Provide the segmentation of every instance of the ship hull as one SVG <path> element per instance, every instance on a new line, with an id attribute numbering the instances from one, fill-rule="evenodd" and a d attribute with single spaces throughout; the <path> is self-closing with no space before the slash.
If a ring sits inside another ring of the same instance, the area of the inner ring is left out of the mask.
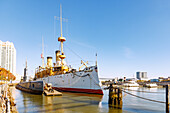
<path id="1" fill-rule="evenodd" d="M 44 85 L 43 81 L 32 81 L 30 82 L 23 82 L 16 85 L 16 89 L 18 89 L 22 91 L 34 94 L 42 94 L 44 90 Z"/>
<path id="2" fill-rule="evenodd" d="M 96 94 L 103 95 L 103 92 L 99 84 L 99 82 L 97 68 L 96 66 L 93 66 L 89 67 L 84 69 L 84 70 L 72 73 L 68 73 L 64 74 L 50 76 L 37 79 L 38 80 L 42 80 L 46 83 L 51 83 L 54 89 L 58 90 L 59 91 L 69 92 L 82 93 Z"/>
<path id="3" fill-rule="evenodd" d="M 103 91 L 101 89 L 97 90 L 93 89 L 87 89 L 73 88 L 63 88 L 59 87 L 61 88 L 57 87 L 53 87 L 53 89 L 64 92 L 70 92 L 77 93 L 81 93 L 94 94 L 103 95 Z"/>

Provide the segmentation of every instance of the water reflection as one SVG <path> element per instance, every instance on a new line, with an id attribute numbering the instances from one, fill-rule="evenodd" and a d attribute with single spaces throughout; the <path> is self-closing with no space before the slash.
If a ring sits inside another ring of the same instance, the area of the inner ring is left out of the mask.
<path id="1" fill-rule="evenodd" d="M 17 104 L 17 108 L 19 112 L 20 113 L 34 113 L 41 112 L 46 113 L 44 112 L 53 113 L 103 113 L 128 113 L 132 112 L 149 113 L 156 113 L 165 112 L 165 105 L 148 101 L 133 97 L 127 94 L 126 96 L 123 92 L 123 110 L 114 108 L 109 108 L 108 105 L 108 91 L 104 90 L 104 96 L 98 95 L 87 94 L 75 93 L 68 93 L 64 92 L 62 96 L 52 96 L 36 95 L 23 92 L 18 90 L 13 87 L 12 91 L 15 97 L 15 100 Z M 155 100 L 165 101 L 165 96 L 164 89 L 152 88 L 154 89 L 144 88 L 129 88 L 133 90 L 147 91 L 162 92 L 160 93 L 151 94 L 149 93 L 142 93 L 140 92 L 128 91 L 136 95 Z"/>
<path id="2" fill-rule="evenodd" d="M 101 101 L 103 96 L 101 95 L 82 94 L 78 93 L 63 93 L 63 96 L 52 96 L 36 95 L 27 93 L 17 90 L 15 90 L 20 96 L 16 98 L 18 111 L 23 113 L 44 112 L 57 112 L 66 113 L 64 112 L 74 113 L 75 111 L 79 113 L 80 112 L 89 113 L 89 109 L 92 112 L 100 112 L 99 105 L 99 104 Z"/>

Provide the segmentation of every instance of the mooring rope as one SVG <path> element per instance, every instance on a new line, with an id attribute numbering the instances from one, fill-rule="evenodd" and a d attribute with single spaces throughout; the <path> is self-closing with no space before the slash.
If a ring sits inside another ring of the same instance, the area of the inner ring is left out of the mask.
<path id="1" fill-rule="evenodd" d="M 87 61 L 85 60 L 75 52 L 65 44 L 66 47 L 74 54 L 78 57 L 85 62 Z"/>
<path id="2" fill-rule="evenodd" d="M 122 90 L 123 92 L 135 97 L 139 98 L 150 101 L 155 102 L 161 103 L 165 103 L 167 102 L 160 101 L 149 99 L 135 95 L 126 91 Z"/>
<path id="3" fill-rule="evenodd" d="M 122 88 L 122 89 L 126 90 L 139 92 L 150 93 L 161 93 L 161 94 L 166 92 L 156 92 L 146 91 L 134 90 Z"/>
<path id="4" fill-rule="evenodd" d="M 99 82 L 97 82 L 95 78 L 91 75 L 91 77 L 97 86 L 101 86 L 99 84 Z M 89 77 L 90 77 L 90 76 L 89 75 Z"/>
<path id="5" fill-rule="evenodd" d="M 120 88 L 124 90 L 134 91 L 138 92 L 151 93 L 158 93 L 162 94 L 166 92 L 157 92 L 145 91 L 138 90 L 126 89 L 122 87 L 114 87 L 113 85 L 113 88 Z M 106 88 L 101 88 L 105 90 L 109 89 L 109 87 L 108 87 L 104 87 Z"/>

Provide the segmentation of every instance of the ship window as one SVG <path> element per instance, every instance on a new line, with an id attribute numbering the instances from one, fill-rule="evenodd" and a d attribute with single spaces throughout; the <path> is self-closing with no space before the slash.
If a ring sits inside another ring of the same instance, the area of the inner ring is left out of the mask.
<path id="1" fill-rule="evenodd" d="M 32 86 L 34 89 L 34 84 Z"/>

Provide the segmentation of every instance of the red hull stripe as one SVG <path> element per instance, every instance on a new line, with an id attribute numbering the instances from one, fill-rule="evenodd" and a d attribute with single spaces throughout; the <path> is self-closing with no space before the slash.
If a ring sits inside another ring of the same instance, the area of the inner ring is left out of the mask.
<path id="1" fill-rule="evenodd" d="M 103 95 L 103 91 L 100 89 L 97 90 L 93 89 L 87 89 L 73 88 L 65 88 L 57 87 L 53 87 L 53 89 L 55 89 L 59 91 L 72 92 L 83 93 L 96 94 Z"/>

